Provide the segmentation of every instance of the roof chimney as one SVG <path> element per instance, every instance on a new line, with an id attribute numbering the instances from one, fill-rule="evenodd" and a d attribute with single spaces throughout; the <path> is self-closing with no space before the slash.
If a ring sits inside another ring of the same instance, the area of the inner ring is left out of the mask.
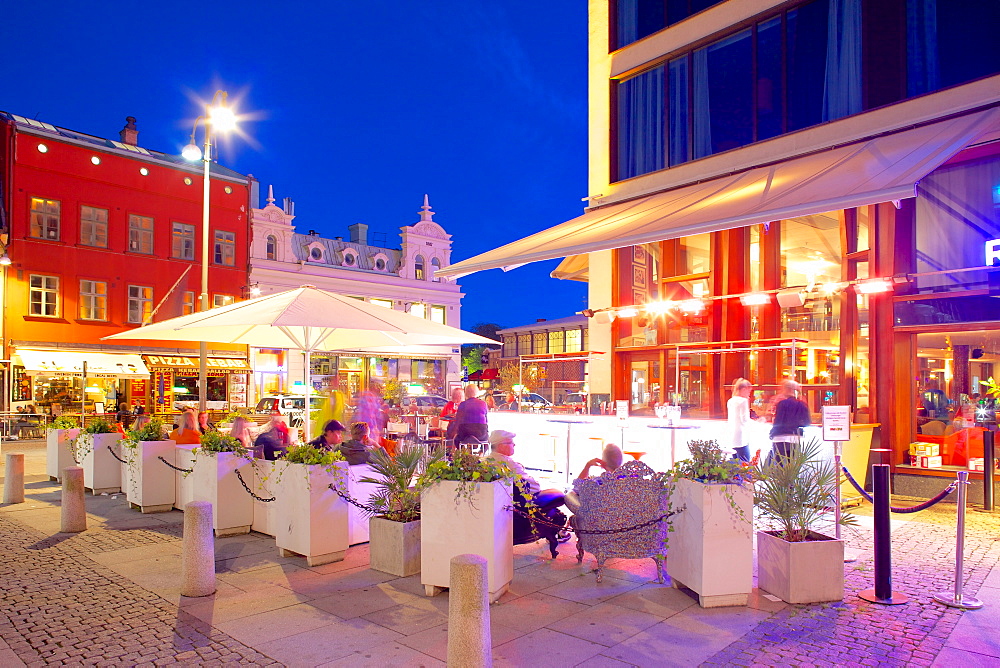
<path id="1" fill-rule="evenodd" d="M 128 116 L 126 119 L 126 124 L 119 134 L 122 143 L 134 146 L 137 146 L 137 137 L 139 132 L 136 128 L 136 118 L 132 116 Z"/>
<path id="2" fill-rule="evenodd" d="M 535 323 L 539 323 L 544 322 L 548 319 L 544 318 L 537 318 Z"/>
<path id="3" fill-rule="evenodd" d="M 286 215 L 294 215 L 294 211 L 295 207 L 292 198 L 286 196 L 283 201 L 283 210 Z"/>
<path id="4" fill-rule="evenodd" d="M 362 245 L 368 245 L 367 237 L 368 225 L 363 223 L 356 223 L 347 227 L 350 233 L 350 239 L 351 243 L 356 243 Z"/>

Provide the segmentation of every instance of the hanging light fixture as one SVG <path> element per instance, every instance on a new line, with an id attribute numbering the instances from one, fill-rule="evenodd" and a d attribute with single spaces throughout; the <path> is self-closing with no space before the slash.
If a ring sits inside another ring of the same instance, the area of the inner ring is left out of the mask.
<path id="1" fill-rule="evenodd" d="M 751 293 L 740 296 L 741 303 L 745 306 L 757 306 L 766 305 L 771 302 L 771 295 L 767 293 Z"/>

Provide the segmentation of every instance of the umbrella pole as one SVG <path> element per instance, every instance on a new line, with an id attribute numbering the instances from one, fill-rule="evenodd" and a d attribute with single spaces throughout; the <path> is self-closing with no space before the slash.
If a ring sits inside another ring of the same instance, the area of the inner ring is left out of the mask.
<path id="1" fill-rule="evenodd" d="M 312 392 L 311 381 L 311 351 L 305 349 L 304 354 L 304 382 L 305 386 L 304 390 L 305 396 L 304 406 L 305 408 L 303 420 L 303 443 L 308 443 L 310 440 L 311 430 L 311 396 Z"/>

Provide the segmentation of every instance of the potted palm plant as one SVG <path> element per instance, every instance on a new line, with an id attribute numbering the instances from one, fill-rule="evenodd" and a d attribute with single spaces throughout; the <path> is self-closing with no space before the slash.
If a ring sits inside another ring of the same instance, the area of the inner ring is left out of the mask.
<path id="1" fill-rule="evenodd" d="M 71 442 L 79 433 L 79 424 L 76 418 L 68 416 L 56 416 L 48 426 L 46 441 L 46 469 L 49 479 L 61 481 L 64 468 L 76 465 L 71 448 Z"/>
<path id="2" fill-rule="evenodd" d="M 84 487 L 96 495 L 121 491 L 121 463 L 111 449 L 123 437 L 116 424 L 102 417 L 94 417 L 82 429 L 69 445 L 74 460 L 84 469 Z"/>
<path id="3" fill-rule="evenodd" d="M 169 464 L 174 464 L 175 441 L 167 440 L 162 418 L 154 417 L 133 427 L 120 442 L 123 462 L 121 466 L 122 487 L 130 504 L 144 513 L 165 512 L 172 509 L 175 501 L 175 490 L 174 471 L 160 460 L 161 456 Z"/>
<path id="4" fill-rule="evenodd" d="M 213 527 L 217 536 L 239 535 L 249 533 L 253 519 L 253 502 L 248 485 L 252 483 L 251 462 L 247 450 L 237 438 L 210 431 L 201 436 L 201 443 L 194 451 L 194 464 L 190 475 L 193 500 L 211 502 L 213 509 Z"/>
<path id="5" fill-rule="evenodd" d="M 676 462 L 669 477 L 673 482 L 670 507 L 684 509 L 671 517 L 672 536 L 667 554 L 667 570 L 675 588 L 687 588 L 697 593 L 701 607 L 745 606 L 752 591 L 753 557 L 753 490 L 750 483 L 752 471 L 748 466 L 729 457 L 714 440 L 693 440 L 688 443 L 692 458 Z"/>
<path id="6" fill-rule="evenodd" d="M 427 595 L 434 596 L 449 585 L 451 557 L 463 554 L 477 554 L 487 559 L 488 588 L 490 601 L 497 601 L 507 589 L 513 575 L 513 553 L 512 486 L 515 475 L 503 463 L 458 450 L 450 462 L 443 458 L 428 465 L 423 477 L 421 493 L 421 580 Z"/>
<path id="7" fill-rule="evenodd" d="M 393 458 L 383 449 L 376 449 L 369 458 L 368 465 L 372 474 L 361 478 L 358 483 L 374 485 L 374 490 L 368 501 L 371 517 L 369 525 L 370 568 L 404 578 L 421 571 L 421 493 L 430 480 L 422 475 L 429 463 L 438 461 L 442 455 L 437 450 L 429 456 L 422 447 L 414 445 L 402 445 Z"/>
<path id="8" fill-rule="evenodd" d="M 808 603 L 843 600 L 844 591 L 843 541 L 816 532 L 815 528 L 820 521 L 828 521 L 828 512 L 836 503 L 835 487 L 838 483 L 838 473 L 833 462 L 821 456 L 822 442 L 815 439 L 802 443 L 787 457 L 777 457 L 756 467 L 755 501 L 760 517 L 773 528 L 757 531 L 758 587 L 790 603 Z M 841 524 L 854 524 L 853 516 L 844 514 L 841 519 Z"/>
<path id="9" fill-rule="evenodd" d="M 273 486 L 275 513 L 274 533 L 280 556 L 303 555 L 310 567 L 343 560 L 349 545 L 348 536 L 348 510 L 346 502 L 330 487 L 345 477 L 347 464 L 341 453 L 324 450 L 308 444 L 290 446 L 285 455 L 273 465 Z"/>

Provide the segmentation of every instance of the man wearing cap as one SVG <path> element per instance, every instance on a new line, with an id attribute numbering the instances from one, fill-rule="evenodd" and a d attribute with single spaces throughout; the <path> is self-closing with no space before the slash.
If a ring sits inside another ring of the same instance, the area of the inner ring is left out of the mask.
<path id="1" fill-rule="evenodd" d="M 525 468 L 519 463 L 512 459 L 515 446 L 514 439 L 516 435 L 511 432 L 503 430 L 493 430 L 489 436 L 491 451 L 488 458 L 504 463 L 511 471 L 520 476 L 525 490 L 536 496 L 541 487 L 535 479 L 527 474 Z"/>
<path id="2" fill-rule="evenodd" d="M 343 424 L 336 419 L 332 419 L 325 424 L 323 434 L 309 442 L 309 445 L 322 449 L 330 451 L 336 451 L 344 439 L 344 433 L 346 430 Z"/>

